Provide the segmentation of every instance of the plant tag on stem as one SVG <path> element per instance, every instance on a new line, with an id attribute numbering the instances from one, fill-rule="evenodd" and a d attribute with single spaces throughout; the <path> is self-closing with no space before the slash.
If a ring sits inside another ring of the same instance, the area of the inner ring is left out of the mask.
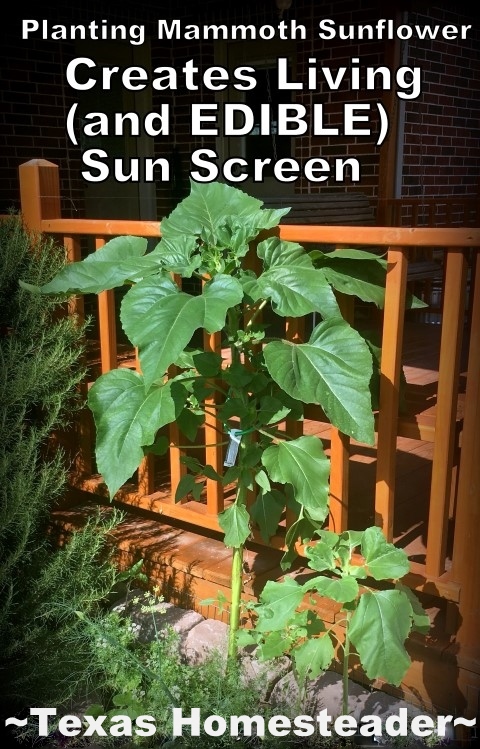
<path id="1" fill-rule="evenodd" d="M 229 441 L 226 452 L 224 463 L 224 467 L 232 467 L 235 465 L 241 440 L 242 431 L 235 429 L 231 429 L 228 431 Z"/>

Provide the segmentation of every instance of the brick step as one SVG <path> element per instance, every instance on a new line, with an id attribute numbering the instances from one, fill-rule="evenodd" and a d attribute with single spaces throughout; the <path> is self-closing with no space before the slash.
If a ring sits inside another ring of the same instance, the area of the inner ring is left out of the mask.
<path id="1" fill-rule="evenodd" d="M 180 607 L 196 611 L 207 619 L 228 623 L 229 618 L 231 551 L 225 547 L 219 534 L 204 529 L 201 536 L 193 529 L 169 519 L 168 524 L 152 518 L 151 513 L 137 509 L 128 513 L 123 506 L 124 521 L 112 533 L 119 566 L 125 569 L 142 558 L 151 585 L 159 585 L 166 601 Z M 445 698 L 442 683 L 451 683 L 458 673 L 453 639 L 446 634 L 445 613 L 439 606 L 439 598 L 422 601 L 432 621 L 432 629 L 427 639 L 413 634 L 407 645 L 413 661 L 404 685 L 398 689 L 378 681 L 373 685 L 392 695 L 415 700 L 424 700 L 426 704 L 441 705 Z M 242 597 L 246 601 L 256 600 L 267 580 L 280 580 L 283 574 L 280 565 L 282 551 L 253 546 L 246 549 Z M 97 505 L 91 502 L 69 506 L 55 510 L 51 517 L 51 535 L 58 545 L 64 545 L 73 531 L 82 527 L 88 518 L 100 508 L 107 514 L 113 506 L 99 497 Z M 315 610 L 327 625 L 338 623 L 340 606 L 327 599 L 316 599 Z M 306 575 L 315 575 L 299 561 L 288 573 L 295 575 L 302 583 Z M 433 668 L 442 678 L 436 677 L 434 688 L 430 685 L 426 692 L 424 684 L 424 668 Z M 369 683 L 358 663 L 352 662 L 356 680 L 361 683 Z M 244 613 L 242 625 L 248 627 L 248 612 Z M 331 668 L 337 671 L 341 664 L 335 662 Z"/>
<path id="2" fill-rule="evenodd" d="M 232 550 L 224 546 L 223 541 L 212 532 L 201 535 L 187 528 L 161 522 L 137 513 L 125 513 L 125 518 L 113 533 L 119 566 L 124 570 L 140 559 L 144 559 L 145 571 L 153 585 L 160 584 L 165 600 L 180 606 L 192 608 L 208 618 L 219 619 L 228 623 Z M 267 581 L 281 579 L 283 574 L 280 564 L 282 551 L 251 546 L 244 551 L 243 599 L 252 601 L 257 599 Z M 111 506 L 102 504 L 96 506 L 91 503 L 55 510 L 52 514 L 52 533 L 58 544 L 63 545 L 71 532 L 82 527 L 89 516 L 100 506 L 107 513 Z M 328 623 L 333 623 L 340 606 L 326 599 L 320 599 L 317 605 L 318 614 Z M 299 561 L 290 572 L 303 578 L 309 573 Z M 201 603 L 206 599 L 215 599 L 207 604 Z"/>

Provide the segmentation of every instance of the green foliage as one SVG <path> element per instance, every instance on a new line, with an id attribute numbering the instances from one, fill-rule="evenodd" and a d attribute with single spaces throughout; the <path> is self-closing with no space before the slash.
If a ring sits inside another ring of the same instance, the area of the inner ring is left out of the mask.
<path id="1" fill-rule="evenodd" d="M 261 458 L 263 464 L 272 481 L 290 485 L 294 488 L 295 498 L 309 513 L 311 518 L 323 521 L 328 513 L 328 490 L 329 462 L 318 439 L 310 436 L 303 436 L 296 439 L 275 444 L 266 449 Z"/>
<path id="2" fill-rule="evenodd" d="M 374 444 L 374 423 L 370 385 L 375 381 L 371 346 L 341 315 L 335 292 L 350 294 L 382 306 L 386 261 L 371 253 L 349 249 L 329 253 L 313 252 L 271 234 L 256 245 L 257 272 L 245 268 L 244 258 L 261 231 L 274 229 L 286 210 L 263 210 L 261 201 L 221 183 L 192 184 L 190 193 L 161 224 L 162 237 L 156 248 L 146 256 L 146 243 L 129 236 L 112 240 L 93 257 L 71 265 L 38 290 L 44 293 L 86 293 L 128 284 L 120 315 L 124 332 L 138 351 L 142 375 L 115 370 L 102 376 L 90 391 L 89 400 L 97 428 L 96 462 L 112 497 L 134 472 L 147 450 L 162 452 L 160 429 L 175 420 L 185 439 L 192 442 L 209 409 L 206 399 L 216 391 L 220 397 L 213 413 L 224 431 L 218 438 L 219 444 L 228 443 L 225 475 L 219 475 L 213 467 L 189 461 L 190 473 L 182 479 L 176 494 L 177 501 L 190 493 L 197 500 L 203 486 L 197 479 L 201 473 L 220 482 L 236 481 L 236 500 L 218 517 L 226 545 L 233 548 L 231 627 L 228 655 L 235 656 L 235 632 L 238 625 L 242 549 L 256 522 L 264 539 L 270 538 L 287 504 L 297 518 L 287 533 L 284 566 L 291 564 L 298 538 L 309 540 L 328 515 L 329 463 L 319 439 L 308 435 L 292 440 L 281 427 L 283 422 L 303 419 L 303 404 L 318 403 L 336 428 L 362 442 Z M 314 569 L 342 571 L 341 579 L 317 578 L 318 591 L 344 604 L 354 602 L 359 591 L 356 579 L 366 575 L 399 577 L 403 565 L 397 554 L 386 550 L 368 531 L 362 539 L 351 533 L 334 540 L 323 534 L 312 563 Z M 289 623 L 306 590 L 292 580 L 266 585 L 258 612 L 257 634 L 270 632 L 270 640 L 262 645 L 271 654 L 290 643 L 309 636 L 311 623 L 300 625 Z M 304 344 L 271 337 L 260 315 L 267 306 L 278 318 L 301 317 L 312 313 L 322 318 Z M 370 598 L 361 598 L 351 635 L 370 674 L 379 670 L 396 682 L 403 666 L 401 659 L 396 672 L 378 651 L 369 657 L 357 624 L 363 614 L 370 624 L 375 618 Z M 397 599 L 408 607 L 407 616 L 381 633 L 387 641 L 400 641 L 414 615 L 406 592 L 397 591 L 395 596 L 373 597 L 378 610 L 391 622 Z M 317 643 L 298 646 L 296 667 L 300 673 L 321 669 L 331 655 L 330 635 L 325 632 Z M 199 330 L 221 334 L 221 347 L 231 350 L 225 363 L 219 354 L 193 349 L 194 334 Z M 361 542 L 368 567 L 351 567 L 348 554 Z M 197 295 L 185 293 L 178 278 L 196 278 L 202 288 Z M 256 488 L 258 498 L 250 508 L 247 503 L 248 491 Z M 285 626 L 295 626 L 286 639 L 279 634 Z M 165 382 L 174 363 L 177 371 Z"/>
<path id="3" fill-rule="evenodd" d="M 369 386 L 372 375 L 372 355 L 366 342 L 341 316 L 334 292 L 340 289 L 381 305 L 380 279 L 385 277 L 385 266 L 376 255 L 352 250 L 321 254 L 270 235 L 256 246 L 260 272 L 244 269 L 250 241 L 277 225 L 285 210 L 265 210 L 259 200 L 221 183 L 191 184 L 191 194 L 161 223 L 162 239 L 148 255 L 142 239 L 128 237 L 114 239 L 92 257 L 71 265 L 39 289 L 43 292 L 85 293 L 126 283 L 129 287 L 121 306 L 121 325 L 132 344 L 138 348 L 142 375 L 113 371 L 102 376 L 90 391 L 89 400 L 97 428 L 97 463 L 112 496 L 133 474 L 148 449 L 157 450 L 159 429 L 175 420 L 187 441 L 192 441 L 205 417 L 204 399 L 217 388 L 222 398 L 215 415 L 225 430 L 224 443 L 233 427 L 238 430 L 240 449 L 233 471 L 240 488 L 235 504 L 219 517 L 227 545 L 238 547 L 249 537 L 254 517 L 265 539 L 276 531 L 271 517 L 278 518 L 290 495 L 299 514 L 312 529 L 327 516 L 329 464 L 319 439 L 307 436 L 293 441 L 277 430 L 285 419 L 302 419 L 304 403 L 319 403 L 335 426 L 360 440 L 373 444 L 373 416 Z M 267 332 L 261 321 L 261 310 L 268 305 L 280 317 L 317 313 L 323 318 L 306 343 L 294 344 L 280 339 L 263 341 Z M 196 351 L 190 347 L 197 329 L 222 333 L 222 348 L 230 347 L 230 360 L 224 363 L 218 354 Z M 189 493 L 198 498 L 202 488 L 193 469 L 178 489 L 177 500 Z M 199 294 L 186 293 L 172 275 L 202 280 Z M 258 485 L 259 493 L 253 511 L 247 510 L 245 489 Z M 164 384 L 170 365 L 176 364 L 177 374 Z"/>
<path id="4" fill-rule="evenodd" d="M 84 261 L 71 264 L 62 268 L 49 283 L 44 284 L 42 288 L 45 293 L 61 295 L 74 289 L 80 290 L 84 293 L 97 293 L 102 290 L 111 289 L 121 284 L 127 279 L 140 279 L 145 271 L 158 266 L 158 262 L 150 256 L 144 257 L 148 242 L 144 238 L 133 237 L 112 239 L 100 254 L 94 253 L 88 256 Z M 38 288 L 33 284 L 23 280 L 21 286 L 34 291 Z"/>
<path id="5" fill-rule="evenodd" d="M 95 383 L 89 394 L 89 404 L 96 420 L 97 434 L 97 459 L 100 465 L 108 465 L 108 474 L 115 478 L 116 483 L 110 483 L 112 494 L 130 477 L 144 457 L 144 447 L 152 445 L 159 429 L 165 424 L 175 420 L 175 404 L 172 397 L 170 383 L 156 385 L 147 391 L 143 376 L 125 368 L 110 371 Z"/>
<path id="6" fill-rule="evenodd" d="M 93 614 L 102 608 L 117 580 L 109 546 L 109 534 L 121 518 L 116 512 L 110 519 L 93 516 L 82 529 L 74 532 L 66 545 L 58 550 L 46 547 L 34 555 L 35 568 L 27 567 L 14 583 L 10 619 L 4 625 L 2 633 L 8 646 L 2 655 L 3 688 L 8 688 L 8 698 L 17 709 L 25 705 L 66 705 L 74 698 L 95 688 L 98 671 L 83 640 L 80 623 L 71 610 L 74 605 Z"/>
<path id="7" fill-rule="evenodd" d="M 345 433 L 360 441 L 373 445 L 374 437 L 374 428 L 371 395 L 369 385 L 372 374 L 372 356 L 363 338 L 344 319 L 334 318 L 325 321 L 316 326 L 307 343 L 293 344 L 286 341 L 271 342 L 266 345 L 264 353 L 266 365 L 272 377 L 282 389 L 292 397 L 307 403 L 320 403 L 332 423 Z"/>
<path id="8" fill-rule="evenodd" d="M 318 540 L 306 549 L 308 565 L 312 571 L 329 574 L 315 575 L 302 584 L 288 576 L 281 582 L 267 582 L 258 604 L 252 604 L 256 619 L 254 630 L 240 633 L 239 638 L 242 645 L 257 644 L 260 658 L 266 659 L 281 653 L 289 653 L 293 659 L 296 675 L 301 685 L 308 678 L 315 678 L 329 667 L 335 655 L 335 644 L 337 640 L 344 651 L 344 674 L 348 669 L 350 642 L 355 648 L 367 676 L 371 679 L 382 678 L 396 686 L 400 684 L 411 662 L 404 644 L 412 630 L 425 633 L 429 630 L 429 620 L 418 600 L 411 591 L 399 584 L 392 588 L 378 590 L 367 587 L 364 581 L 370 578 L 380 581 L 393 581 L 404 576 L 409 570 L 409 562 L 406 553 L 386 541 L 381 530 L 374 526 L 362 532 L 345 532 L 339 535 L 325 530 L 317 531 Z M 314 593 L 342 604 L 342 610 L 345 615 L 344 630 L 335 625 L 327 629 L 317 618 L 315 613 L 301 606 Z"/>
<path id="9" fill-rule="evenodd" d="M 258 244 L 257 254 L 264 264 L 264 271 L 256 282 L 257 290 L 253 298 L 270 298 L 275 312 L 283 317 L 289 316 L 298 317 L 317 311 L 325 317 L 340 317 L 340 312 L 332 288 L 326 280 L 322 271 L 315 268 L 308 254 L 303 247 L 295 243 L 282 241 L 275 236 Z"/>
<path id="10" fill-rule="evenodd" d="M 172 628 L 162 623 L 162 599 L 149 592 L 128 598 L 125 614 L 114 611 L 98 617 L 81 617 L 84 638 L 91 652 L 91 661 L 100 664 L 96 687 L 101 703 L 89 706 L 85 712 L 92 715 L 101 714 L 110 717 L 121 714 L 135 719 L 139 714 L 155 716 L 156 736 L 149 739 L 133 737 L 133 743 L 167 746 L 167 740 L 172 734 L 172 707 L 181 707 L 186 715 L 193 708 L 201 707 L 202 716 L 221 715 L 228 723 L 231 715 L 257 715 L 262 692 L 265 687 L 261 678 L 249 683 L 248 688 L 242 689 L 238 687 L 245 677 L 238 665 L 226 670 L 224 654 L 215 651 L 209 654 L 201 664 L 188 662 L 181 654 L 179 637 Z M 171 740 L 171 746 L 195 747 L 205 741 L 209 747 L 238 747 L 238 739 L 225 734 L 216 738 L 211 736 L 190 737 L 187 730 L 181 740 Z M 145 621 L 151 616 L 154 635 L 145 642 L 138 634 L 138 616 Z M 277 739 L 266 738 L 262 745 L 273 746 Z M 273 709 L 265 705 L 263 711 L 267 720 Z"/>
<path id="11" fill-rule="evenodd" d="M 47 537 L 48 513 L 63 494 L 66 483 L 65 457 L 59 449 L 50 449 L 49 440 L 53 429 L 66 428 L 77 405 L 76 387 L 84 374 L 80 359 L 83 347 L 83 329 L 75 319 L 57 314 L 58 298 L 31 294 L 19 287 L 19 277 L 34 285 L 45 284 L 55 270 L 60 272 L 65 263 L 64 252 L 47 239 L 32 239 L 24 230 L 17 216 L 0 221 L 0 626 L 2 649 L 0 660 L 0 701 L 3 709 L 66 698 L 79 680 L 85 677 L 86 662 L 70 646 L 76 623 L 67 619 L 61 605 L 76 600 L 88 609 L 96 606 L 110 586 L 113 575 L 112 567 L 101 562 L 107 531 L 101 524 L 90 525 L 59 553 L 53 553 Z"/>
<path id="12" fill-rule="evenodd" d="M 139 356 L 147 387 L 162 379 L 169 366 L 174 363 L 189 343 L 195 331 L 199 328 L 203 328 L 209 333 L 217 332 L 223 328 L 228 310 L 240 302 L 243 295 L 242 288 L 236 279 L 223 274 L 219 274 L 205 285 L 202 294 L 193 296 L 180 291 L 177 285 L 167 279 L 148 279 L 141 282 L 126 295 L 122 308 L 121 318 L 124 329 L 131 342 L 139 348 Z"/>

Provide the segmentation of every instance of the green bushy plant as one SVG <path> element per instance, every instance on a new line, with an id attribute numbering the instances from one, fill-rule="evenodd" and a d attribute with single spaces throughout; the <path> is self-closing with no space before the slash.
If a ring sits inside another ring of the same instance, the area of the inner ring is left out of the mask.
<path id="1" fill-rule="evenodd" d="M 161 428 L 174 421 L 192 448 L 207 411 L 214 414 L 219 426 L 218 443 L 227 445 L 223 474 L 191 457 L 184 459 L 189 472 L 181 481 L 176 494 L 177 501 L 188 494 L 199 500 L 205 477 L 236 486 L 235 500 L 218 516 L 226 545 L 233 549 L 229 655 L 234 660 L 240 615 L 243 548 L 255 524 L 266 541 L 275 533 L 286 506 L 296 517 L 286 536 L 287 550 L 283 562 L 286 568 L 295 556 L 296 541 L 313 538 L 328 516 L 329 462 L 319 438 L 305 435 L 293 439 L 281 428 L 285 420 L 302 420 L 304 403 L 319 403 L 333 426 L 362 443 L 375 443 L 371 387 L 375 366 L 370 345 L 342 316 L 336 294 L 350 294 L 379 306 L 383 305 L 386 261 L 376 254 L 352 249 L 309 252 L 297 243 L 282 241 L 273 231 L 287 210 L 264 209 L 260 200 L 221 183 L 192 184 L 190 193 L 161 224 L 162 240 L 147 254 L 147 241 L 138 237 L 117 237 L 84 260 L 66 267 L 48 283 L 32 289 L 47 294 L 97 293 L 127 284 L 129 288 L 123 298 L 120 317 L 124 332 L 138 351 L 142 374 L 122 368 L 103 374 L 89 391 L 89 402 L 97 429 L 96 458 L 111 496 L 131 477 L 148 451 L 160 454 L 169 448 Z M 293 342 L 272 335 L 262 321 L 262 311 L 267 307 L 279 321 L 313 315 L 318 321 L 306 342 Z M 221 334 L 221 347 L 230 351 L 224 361 L 219 351 L 205 351 L 194 346 L 198 330 Z M 178 279 L 194 279 L 202 285 L 199 294 L 186 293 Z M 254 241 L 258 272 L 248 267 L 245 259 Z M 247 502 L 248 492 L 256 491 L 255 502 Z M 417 306 L 419 301 L 409 298 L 408 305 Z M 211 395 L 219 395 L 215 406 Z"/>
<path id="2" fill-rule="evenodd" d="M 354 647 L 368 679 L 380 678 L 396 686 L 400 684 L 411 662 L 405 643 L 411 631 L 427 633 L 431 623 L 416 597 L 408 588 L 399 583 L 386 589 L 375 589 L 367 585 L 367 579 L 393 582 L 408 573 L 410 567 L 407 554 L 386 541 L 380 528 L 374 526 L 362 531 L 349 531 L 339 534 L 324 530 L 315 532 L 316 541 L 305 548 L 309 569 L 323 574 L 315 575 L 302 584 L 290 576 L 279 582 L 269 581 L 262 592 L 259 603 L 250 605 L 256 614 L 255 629 L 241 631 L 239 640 L 243 644 L 256 644 L 259 658 L 266 660 L 287 653 L 292 657 L 296 679 L 302 691 L 308 679 L 319 677 L 337 659 L 343 663 L 343 685 L 342 714 L 348 714 L 348 688 L 350 657 Z M 328 628 L 312 608 L 316 594 L 341 604 L 341 618 Z M 302 608 L 305 597 L 309 603 Z M 336 653 L 337 644 L 342 656 Z"/>
<path id="3" fill-rule="evenodd" d="M 114 513 L 108 518 L 94 514 L 81 529 L 74 531 L 66 544 L 58 550 L 46 545 L 33 556 L 34 567 L 26 566 L 21 579 L 16 578 L 13 587 L 11 619 L 4 628 L 8 636 L 8 649 L 2 654 L 3 688 L 7 688 L 11 711 L 33 705 L 64 706 L 95 689 L 99 671 L 84 641 L 81 624 L 71 607 L 77 607 L 91 614 L 102 610 L 117 579 L 117 572 L 112 559 L 110 534 L 121 519 L 119 513 Z M 42 539 L 38 528 L 39 547 Z"/>
<path id="4" fill-rule="evenodd" d="M 16 215 L 0 222 L 0 627 L 2 647 L 0 657 L 0 702 L 4 713 L 46 700 L 61 701 L 70 696 L 77 682 L 85 676 L 85 663 L 72 646 L 72 637 L 78 622 L 66 616 L 63 603 L 75 601 L 91 611 L 104 596 L 114 578 L 113 568 L 102 559 L 111 523 L 92 522 L 60 551 L 54 552 L 47 534 L 50 511 L 65 492 L 67 473 L 65 457 L 59 449 L 50 449 L 52 430 L 66 427 L 76 406 L 76 388 L 84 373 L 80 357 L 83 347 L 83 328 L 75 318 L 58 315 L 58 299 L 29 293 L 19 287 L 20 277 L 35 285 L 44 283 L 65 265 L 64 252 L 50 240 L 30 237 Z"/>
<path id="5" fill-rule="evenodd" d="M 87 707 L 86 714 L 95 716 L 105 715 L 106 736 L 98 739 L 107 744 L 115 741 L 108 733 L 109 721 L 121 715 L 134 722 L 139 715 L 148 715 L 155 718 L 156 735 L 147 738 L 133 734 L 132 743 L 141 745 L 194 747 L 205 740 L 209 747 L 237 747 L 239 739 L 226 733 L 215 738 L 210 735 L 191 736 L 187 730 L 182 738 L 172 739 L 173 717 L 172 708 L 181 708 L 187 716 L 191 709 L 200 706 L 204 716 L 214 715 L 222 717 L 228 722 L 231 715 L 258 715 L 264 685 L 261 678 L 247 684 L 239 664 L 232 664 L 226 669 L 225 654 L 215 651 L 206 654 L 200 663 L 189 662 L 181 653 L 179 636 L 170 626 L 161 624 L 162 609 L 157 590 L 152 593 L 137 594 L 127 598 L 124 612 L 113 611 L 100 617 L 92 618 L 79 614 L 84 624 L 83 635 L 91 650 L 91 659 L 101 665 L 96 689 L 103 702 Z M 131 607 L 152 618 L 154 635 L 145 641 L 139 638 L 138 625 L 129 615 Z M 268 716 L 274 710 L 267 704 L 263 704 L 263 715 Z M 273 739 L 265 738 L 261 746 L 274 746 Z"/>

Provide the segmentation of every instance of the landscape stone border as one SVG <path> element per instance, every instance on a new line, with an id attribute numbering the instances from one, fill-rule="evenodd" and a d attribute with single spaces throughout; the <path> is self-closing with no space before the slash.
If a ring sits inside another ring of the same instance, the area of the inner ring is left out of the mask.
<path id="1" fill-rule="evenodd" d="M 170 603 L 160 602 L 148 607 L 148 611 L 142 610 L 142 604 L 133 602 L 144 600 L 145 592 L 141 590 L 132 590 L 126 598 L 112 605 L 112 611 L 129 617 L 140 641 L 147 642 L 158 632 L 170 627 L 178 634 L 180 651 L 188 663 L 200 665 L 208 655 L 217 651 L 226 658 L 229 625 L 217 620 L 207 619 L 195 611 L 183 609 Z M 299 689 L 292 671 L 290 659 L 286 656 L 267 662 L 259 662 L 251 648 L 246 648 L 241 654 L 244 683 L 247 687 L 249 680 L 262 682 L 265 700 L 281 711 L 287 709 L 292 716 L 299 707 Z M 428 711 L 380 690 L 367 688 L 350 679 L 349 684 L 349 711 L 357 720 L 366 715 L 378 715 L 383 721 L 390 715 L 398 715 L 400 708 L 406 708 L 410 719 L 417 715 L 426 715 Z M 342 713 L 342 677 L 338 672 L 328 671 L 319 677 L 308 682 L 304 701 L 301 707 L 302 714 L 314 716 L 327 709 L 329 715 L 336 717 Z M 425 747 L 425 743 L 412 741 L 411 746 Z M 156 618 L 154 626 L 152 615 Z"/>

